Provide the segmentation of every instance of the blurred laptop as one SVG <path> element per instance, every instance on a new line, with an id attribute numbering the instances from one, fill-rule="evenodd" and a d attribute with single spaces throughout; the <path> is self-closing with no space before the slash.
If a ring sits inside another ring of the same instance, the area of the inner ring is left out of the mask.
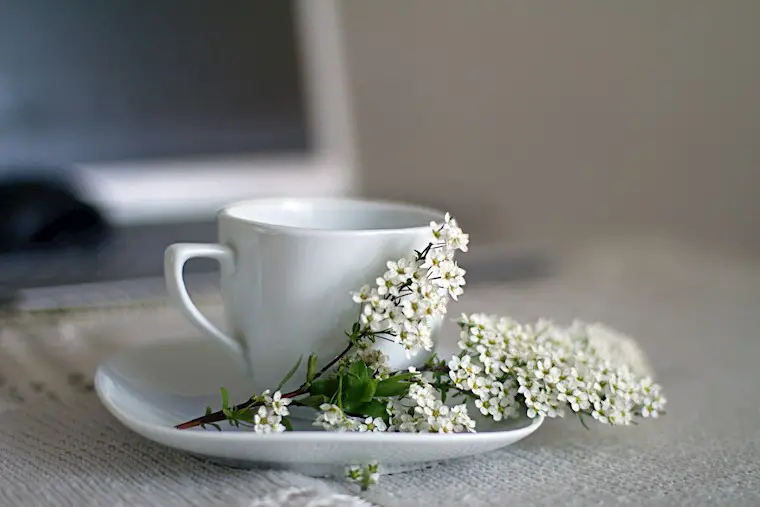
<path id="1" fill-rule="evenodd" d="M 268 195 L 350 195 L 355 172 L 349 105 L 336 9 L 334 0 L 265 2 L 254 0 L 133 0 L 129 2 L 91 2 L 87 0 L 4 0 L 0 30 L 0 291 L 7 302 L 28 288 L 161 277 L 164 247 L 175 241 L 215 241 L 214 211 L 229 201 Z M 197 272 L 212 272 L 217 266 L 199 261 L 187 267 Z"/>

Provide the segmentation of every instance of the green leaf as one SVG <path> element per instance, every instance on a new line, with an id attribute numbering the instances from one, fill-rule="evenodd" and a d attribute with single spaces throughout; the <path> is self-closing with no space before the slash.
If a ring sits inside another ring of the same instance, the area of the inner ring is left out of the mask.
<path id="1" fill-rule="evenodd" d="M 214 423 L 208 423 L 206 424 L 202 424 L 201 427 L 202 429 L 206 429 L 206 426 L 210 426 L 214 428 L 221 433 L 222 429 L 218 424 Z"/>
<path id="2" fill-rule="evenodd" d="M 360 388 L 365 384 L 368 379 L 359 377 L 355 375 L 349 374 L 344 376 L 343 384 L 345 389 Z"/>
<path id="3" fill-rule="evenodd" d="M 370 374 L 369 370 L 362 360 L 357 360 L 351 364 L 349 370 L 349 374 L 354 376 L 360 379 L 365 379 L 369 378 Z"/>
<path id="4" fill-rule="evenodd" d="M 301 355 L 296 363 L 280 382 L 274 391 L 279 391 L 293 376 L 299 368 L 302 361 L 302 357 Z"/>
<path id="5" fill-rule="evenodd" d="M 411 383 L 404 379 L 398 380 L 394 378 L 390 378 L 379 382 L 374 395 L 378 397 L 392 397 L 407 395 Z"/>
<path id="6" fill-rule="evenodd" d="M 344 406 L 344 410 L 347 414 L 355 416 L 372 417 L 380 417 L 387 421 L 388 416 L 386 406 L 386 402 L 376 399 L 369 402 L 347 402 Z"/>
<path id="7" fill-rule="evenodd" d="M 332 377 L 328 378 L 314 381 L 309 388 L 309 393 L 313 395 L 323 395 L 328 397 L 332 397 L 338 389 L 338 381 L 337 377 Z"/>
<path id="8" fill-rule="evenodd" d="M 379 383 L 378 379 L 369 379 L 366 384 L 365 387 L 362 399 L 367 402 L 371 401 L 375 397 L 376 393 L 376 389 Z"/>
<path id="9" fill-rule="evenodd" d="M 281 422 L 286 429 L 286 431 L 293 431 L 293 427 L 290 421 L 287 417 L 283 417 L 281 421 Z"/>
<path id="10" fill-rule="evenodd" d="M 220 388 L 221 396 L 221 410 L 225 417 L 230 418 L 232 417 L 232 412 L 229 405 L 229 395 L 227 390 L 223 387 Z"/>
<path id="11" fill-rule="evenodd" d="M 343 399 L 343 389 L 344 369 L 342 365 L 339 367 L 338 380 L 338 387 L 336 392 L 337 400 L 337 406 L 343 409 L 342 403 Z"/>
<path id="12" fill-rule="evenodd" d="M 329 402 L 329 398 L 321 394 L 317 394 L 309 396 L 294 401 L 293 404 L 298 405 L 307 406 L 313 408 L 318 409 L 321 404 Z"/>
<path id="13" fill-rule="evenodd" d="M 375 395 L 376 390 L 379 382 L 375 379 L 365 379 L 367 380 L 354 379 L 355 383 L 344 390 L 344 401 L 349 402 L 359 402 L 359 403 L 371 401 Z"/>
<path id="14" fill-rule="evenodd" d="M 383 397 L 402 396 L 406 394 L 411 383 L 419 374 L 408 372 L 403 373 L 399 373 L 381 381 L 378 384 L 375 395 L 377 397 Z"/>
<path id="15" fill-rule="evenodd" d="M 363 408 L 366 402 L 347 400 L 344 403 L 343 409 L 345 413 L 350 415 L 357 416 L 364 416 Z"/>
<path id="16" fill-rule="evenodd" d="M 387 379 L 402 380 L 411 380 L 416 379 L 419 375 L 419 373 L 405 372 L 403 373 L 399 373 L 392 376 Z"/>
<path id="17" fill-rule="evenodd" d="M 387 411 L 387 407 L 386 403 L 377 401 L 373 401 L 364 407 L 364 411 L 366 415 L 374 418 L 378 417 L 382 419 L 386 422 L 388 422 L 390 417 Z"/>
<path id="18" fill-rule="evenodd" d="M 311 354 L 308 359 L 307 368 L 307 375 L 306 377 L 307 383 L 311 383 L 314 379 L 316 375 L 317 361 L 317 354 Z"/>
<path id="19" fill-rule="evenodd" d="M 439 362 L 439 358 L 437 354 L 438 353 L 434 353 L 425 361 L 424 366 L 429 368 L 438 366 Z"/>
<path id="20" fill-rule="evenodd" d="M 235 411 L 233 415 L 236 420 L 241 421 L 253 423 L 254 419 L 254 415 L 253 411 L 249 410 L 238 410 L 240 411 Z"/>

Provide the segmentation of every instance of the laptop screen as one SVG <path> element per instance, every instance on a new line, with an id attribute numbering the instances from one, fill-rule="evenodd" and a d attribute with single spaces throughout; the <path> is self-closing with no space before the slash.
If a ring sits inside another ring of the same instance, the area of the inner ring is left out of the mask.
<path id="1" fill-rule="evenodd" d="M 1 0 L 0 5 L 0 294 L 30 286 L 69 284 L 161 275 L 163 248 L 175 241 L 215 241 L 216 233 L 212 214 L 199 223 L 197 219 L 126 227 L 107 222 L 101 211 L 74 199 L 71 182 L 78 164 L 102 165 L 104 175 L 109 162 L 155 161 L 198 158 L 212 160 L 203 169 L 172 166 L 172 176 L 181 184 L 184 171 L 206 171 L 211 182 L 217 169 L 214 159 L 239 155 L 309 155 L 313 150 L 307 118 L 307 93 L 298 10 L 293 1 L 225 0 L 131 0 L 127 1 L 53 0 Z M 138 162 L 133 170 L 149 186 L 153 173 Z M 190 270 L 216 270 L 214 263 L 197 263 Z"/>
<path id="2" fill-rule="evenodd" d="M 305 107 L 292 2 L 283 1 L 225 0 L 135 0 L 115 2 L 93 2 L 89 0 L 4 0 L 0 9 L 0 163 L 60 164 L 244 153 L 302 152 L 308 149 Z"/>

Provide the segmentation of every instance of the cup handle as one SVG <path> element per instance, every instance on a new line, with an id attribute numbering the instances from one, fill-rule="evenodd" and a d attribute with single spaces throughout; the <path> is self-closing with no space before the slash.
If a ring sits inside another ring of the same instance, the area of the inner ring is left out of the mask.
<path id="1" fill-rule="evenodd" d="M 177 243 L 171 245 L 166 249 L 164 259 L 164 270 L 167 289 L 171 299 L 178 305 L 181 312 L 197 329 L 214 339 L 226 349 L 231 356 L 247 371 L 247 366 L 242 345 L 210 322 L 199 310 L 190 298 L 183 276 L 183 269 L 185 264 L 189 259 L 198 257 L 215 259 L 219 262 L 223 276 L 231 274 L 235 271 L 233 251 L 224 245 L 209 243 Z"/>

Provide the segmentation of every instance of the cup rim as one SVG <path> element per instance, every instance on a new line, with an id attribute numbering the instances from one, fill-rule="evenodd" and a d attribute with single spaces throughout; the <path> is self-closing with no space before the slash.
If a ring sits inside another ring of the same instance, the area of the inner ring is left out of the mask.
<path id="1" fill-rule="evenodd" d="M 397 234 L 415 232 L 423 232 L 429 230 L 431 221 L 442 221 L 444 217 L 444 212 L 430 207 L 390 200 L 354 198 L 350 197 L 269 197 L 242 200 L 229 203 L 217 211 L 217 220 L 226 219 L 243 223 L 269 230 L 299 235 L 317 234 L 322 235 L 360 235 Z M 246 218 L 232 213 L 233 209 L 244 205 L 257 204 L 281 205 L 328 204 L 358 205 L 378 209 L 413 212 L 425 217 L 418 226 L 363 229 L 317 228 L 278 224 Z"/>

